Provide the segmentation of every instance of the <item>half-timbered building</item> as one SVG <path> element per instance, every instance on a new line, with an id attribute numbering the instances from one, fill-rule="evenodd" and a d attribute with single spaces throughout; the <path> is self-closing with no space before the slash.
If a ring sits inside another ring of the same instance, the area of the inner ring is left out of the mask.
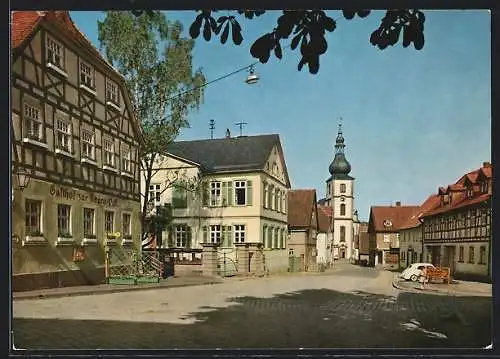
<path id="1" fill-rule="evenodd" d="M 436 265 L 450 267 L 454 278 L 486 279 L 491 280 L 491 205 L 492 183 L 492 165 L 486 161 L 481 168 L 463 175 L 455 184 L 439 188 L 438 193 L 440 202 L 436 209 L 428 211 L 422 215 L 423 227 L 424 255 L 427 261 Z"/>
<path id="2" fill-rule="evenodd" d="M 138 150 L 142 142 L 140 126 L 135 117 L 124 79 L 77 28 L 66 11 L 18 11 L 12 13 L 11 31 L 12 59 L 11 93 L 12 97 L 12 135 L 13 225 L 13 290 L 102 282 L 104 275 L 104 245 L 140 246 L 140 224 L 139 220 L 140 202 Z M 16 171 L 28 171 L 31 181 L 22 191 L 16 183 Z M 79 255 L 74 256 L 77 247 Z"/>

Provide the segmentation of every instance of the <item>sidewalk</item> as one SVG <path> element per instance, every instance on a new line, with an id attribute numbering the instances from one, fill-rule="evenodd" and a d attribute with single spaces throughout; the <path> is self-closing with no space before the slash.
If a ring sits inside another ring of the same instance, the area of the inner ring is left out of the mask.
<path id="1" fill-rule="evenodd" d="M 22 300 L 48 298 L 73 296 L 82 295 L 88 295 L 114 293 L 119 292 L 141 290 L 170 288 L 190 286 L 216 284 L 225 282 L 222 278 L 201 276 L 193 276 L 191 277 L 172 277 L 162 280 L 158 283 L 153 283 L 133 285 L 114 285 L 106 284 L 82 286 L 78 286 L 55 288 L 21 292 L 16 292 L 12 293 L 13 300 Z"/>
<path id="2" fill-rule="evenodd" d="M 462 296 L 481 296 L 492 297 L 492 288 L 491 284 L 477 282 L 473 282 L 453 280 L 452 284 L 428 283 L 425 284 L 424 289 L 420 289 L 420 283 L 418 282 L 405 281 L 400 279 L 395 275 L 393 279 L 392 286 L 397 289 L 403 291 L 417 293 L 426 293 L 443 295 Z"/>

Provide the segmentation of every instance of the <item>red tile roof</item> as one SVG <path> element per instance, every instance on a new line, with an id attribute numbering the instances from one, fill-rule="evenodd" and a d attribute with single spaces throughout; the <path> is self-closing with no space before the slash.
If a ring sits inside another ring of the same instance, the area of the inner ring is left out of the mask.
<path id="1" fill-rule="evenodd" d="M 419 207 L 418 211 L 413 214 L 405 221 L 401 224 L 400 229 L 408 229 L 417 227 L 421 224 L 420 219 L 424 213 L 436 208 L 440 205 L 440 196 L 433 194 L 428 197 Z"/>
<path id="2" fill-rule="evenodd" d="M 394 232 L 398 231 L 402 224 L 406 221 L 413 215 L 417 213 L 420 207 L 418 206 L 372 206 L 370 216 L 370 228 L 372 228 L 377 232 Z M 384 221 L 389 220 L 392 224 L 390 227 L 384 226 Z"/>
<path id="3" fill-rule="evenodd" d="M 317 207 L 318 211 L 317 210 L 318 216 L 318 223 L 319 227 L 318 229 L 320 232 L 324 233 L 328 232 L 330 228 L 332 211 L 332 207 L 328 206 L 322 206 L 318 205 Z"/>
<path id="4" fill-rule="evenodd" d="M 288 207 L 288 223 L 289 227 L 296 228 L 310 227 L 312 214 L 313 209 L 316 209 L 316 191 L 313 189 L 302 189 L 300 190 L 290 190 L 288 193 Z"/>
<path id="5" fill-rule="evenodd" d="M 14 11 L 11 16 L 11 43 L 13 49 L 19 46 L 31 33 L 42 18 L 38 12 L 34 11 Z"/>
<path id="6" fill-rule="evenodd" d="M 482 194 L 478 196 L 471 199 L 466 199 L 464 195 L 457 199 L 457 201 L 453 201 L 451 205 L 446 205 L 427 212 L 422 215 L 422 217 L 426 217 L 442 213 L 456 209 L 461 208 L 489 200 L 491 196 L 488 194 Z"/>

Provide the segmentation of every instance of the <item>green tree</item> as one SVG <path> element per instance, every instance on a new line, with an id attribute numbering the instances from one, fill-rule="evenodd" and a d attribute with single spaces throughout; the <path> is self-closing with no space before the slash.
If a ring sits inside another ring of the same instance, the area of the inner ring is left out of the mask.
<path id="1" fill-rule="evenodd" d="M 107 11 L 104 21 L 98 21 L 98 35 L 101 49 L 105 49 L 105 56 L 117 69 L 125 79 L 131 96 L 135 114 L 140 123 L 145 141 L 145 146 L 140 149 L 139 158 L 144 187 L 141 194 L 144 199 L 141 216 L 143 240 L 146 236 L 146 217 L 148 212 L 149 188 L 152 178 L 158 170 L 156 166 L 164 160 L 169 146 L 179 134 L 181 129 L 190 126 L 187 117 L 190 111 L 198 109 L 203 100 L 203 86 L 205 79 L 201 69 L 194 70 L 192 63 L 193 39 L 182 37 L 182 23 L 169 21 L 164 13 L 159 11 L 149 11 L 143 16 L 134 16 L 131 12 L 117 11 Z M 163 185 L 161 191 L 176 185 L 184 184 L 186 188 L 194 187 L 197 179 L 184 178 L 180 171 L 172 171 Z"/>
<path id="2" fill-rule="evenodd" d="M 299 72 L 307 64 L 311 74 L 318 73 L 320 65 L 320 56 L 328 50 L 328 43 L 325 37 L 326 32 L 333 32 L 337 27 L 336 20 L 328 16 L 324 10 L 283 10 L 282 15 L 277 18 L 276 26 L 270 31 L 261 36 L 251 45 L 250 50 L 251 55 L 262 63 L 266 63 L 273 53 L 278 59 L 282 58 L 282 40 L 291 38 L 290 46 L 292 50 L 300 49 L 301 58 L 298 65 Z M 371 44 L 382 50 L 399 43 L 401 32 L 403 36 L 402 46 L 407 48 L 412 42 L 415 49 L 420 50 L 424 47 L 424 28 L 425 16 L 419 9 L 397 9 L 387 11 L 378 28 L 373 31 L 369 39 Z M 226 43 L 230 33 L 234 44 L 239 45 L 243 43 L 242 27 L 237 18 L 242 16 L 247 20 L 254 20 L 267 12 L 262 10 L 239 10 L 235 12 L 224 11 L 224 15 L 215 17 L 216 10 L 198 10 L 198 14 L 189 29 L 190 36 L 195 39 L 202 35 L 207 42 L 219 35 L 221 43 Z M 371 10 L 361 9 L 353 9 L 349 10 L 342 10 L 342 16 L 346 19 L 364 18 L 371 14 Z M 140 16 L 148 11 L 133 10 L 135 16 Z"/>

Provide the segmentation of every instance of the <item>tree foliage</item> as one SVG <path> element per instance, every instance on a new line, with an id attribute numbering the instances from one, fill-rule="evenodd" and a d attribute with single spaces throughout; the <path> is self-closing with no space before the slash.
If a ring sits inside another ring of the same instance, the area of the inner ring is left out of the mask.
<path id="1" fill-rule="evenodd" d="M 262 63 L 266 63 L 272 54 L 281 60 L 283 54 L 283 47 L 282 40 L 291 38 L 290 46 L 292 50 L 300 49 L 301 57 L 298 66 L 299 71 L 307 64 L 310 73 L 315 74 L 319 72 L 319 57 L 328 50 L 328 43 L 325 36 L 327 32 L 333 32 L 337 27 L 337 22 L 323 11 L 319 10 L 284 10 L 278 18 L 277 23 L 273 30 L 262 35 L 251 45 L 250 50 L 251 55 Z M 412 42 L 416 50 L 421 50 L 424 45 L 424 28 L 425 16 L 419 9 L 399 9 L 397 10 L 388 10 L 382 19 L 379 27 L 373 31 L 369 39 L 371 44 L 382 50 L 398 43 L 402 31 L 403 33 L 403 46 L 408 47 Z M 266 12 L 262 10 L 238 10 L 237 14 L 214 17 L 217 11 L 205 10 L 198 10 L 198 14 L 189 29 L 190 36 L 195 39 L 202 34 L 205 41 L 210 41 L 218 35 L 222 44 L 226 43 L 230 33 L 234 44 L 239 45 L 243 43 L 242 27 L 238 21 L 237 16 L 250 20 L 258 18 Z M 342 10 L 343 17 L 348 20 L 352 20 L 357 17 L 364 18 L 371 14 L 370 10 L 362 9 Z M 140 16 L 143 11 L 135 11 L 136 16 Z"/>
<path id="2" fill-rule="evenodd" d="M 156 171 L 156 165 L 163 160 L 169 146 L 179 134 L 181 129 L 190 126 L 187 117 L 190 111 L 198 109 L 203 99 L 203 85 L 206 81 L 201 69 L 193 70 L 192 53 L 194 46 L 194 40 L 182 36 L 183 27 L 181 23 L 167 20 L 165 14 L 159 11 L 149 11 L 143 16 L 134 16 L 131 12 L 115 11 L 107 11 L 104 21 L 98 21 L 98 36 L 101 48 L 105 50 L 105 55 L 123 76 L 130 93 L 135 115 L 140 122 L 146 144 L 140 150 L 139 156 L 142 175 L 147 190 Z M 177 170 L 163 186 L 163 190 L 184 180 Z M 144 228 L 146 211 L 150 193 L 146 190 L 143 194 L 144 200 L 142 215 L 142 223 Z M 185 181 L 186 188 L 192 184 Z"/>

